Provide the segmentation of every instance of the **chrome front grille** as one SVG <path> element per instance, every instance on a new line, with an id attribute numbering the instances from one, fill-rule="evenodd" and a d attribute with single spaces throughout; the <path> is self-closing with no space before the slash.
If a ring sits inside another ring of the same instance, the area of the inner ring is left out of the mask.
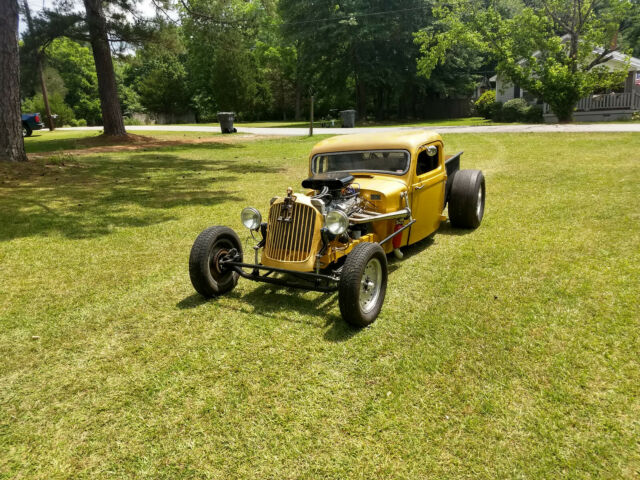
<path id="1" fill-rule="evenodd" d="M 316 211 L 313 207 L 300 203 L 294 202 L 290 221 L 285 221 L 282 213 L 283 203 L 278 203 L 271 206 L 269 214 L 268 227 L 264 253 L 270 259 L 283 262 L 305 262 L 310 256 L 315 231 Z"/>

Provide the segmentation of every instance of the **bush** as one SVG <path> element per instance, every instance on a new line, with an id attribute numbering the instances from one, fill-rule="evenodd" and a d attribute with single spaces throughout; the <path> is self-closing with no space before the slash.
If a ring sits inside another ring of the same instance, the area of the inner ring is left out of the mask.
<path id="1" fill-rule="evenodd" d="M 501 102 L 495 102 L 493 105 L 492 109 L 492 113 L 490 118 L 495 122 L 498 122 L 503 121 L 503 117 L 502 113 L 503 103 Z"/>
<path id="2" fill-rule="evenodd" d="M 528 109 L 525 120 L 530 123 L 539 123 L 543 122 L 543 114 L 542 107 L 538 105 L 530 105 Z"/>
<path id="3" fill-rule="evenodd" d="M 87 121 L 84 119 L 71 119 L 68 123 L 64 124 L 72 127 L 78 127 L 87 126 Z"/>
<path id="4" fill-rule="evenodd" d="M 475 110 L 477 114 L 485 118 L 489 119 L 494 117 L 496 112 L 496 108 L 500 108 L 498 104 L 501 102 L 496 102 L 496 94 L 494 90 L 490 90 L 483 93 L 478 100 L 474 103 Z"/>
<path id="5" fill-rule="evenodd" d="M 55 121 L 55 126 L 60 126 L 68 124 L 74 119 L 74 115 L 73 111 L 64 101 L 61 95 L 57 93 L 54 93 L 49 96 L 49 103 L 52 115 L 58 115 Z M 46 112 L 43 99 L 42 94 L 36 94 L 36 95 L 23 101 L 22 106 L 22 113 L 34 113 L 39 112 L 45 124 L 47 123 L 46 118 Z"/>
<path id="6" fill-rule="evenodd" d="M 525 99 L 521 98 L 517 98 L 506 101 L 502 108 L 502 116 L 503 120 L 507 122 L 511 122 L 526 121 L 527 113 L 528 115 L 529 105 Z"/>
<path id="7" fill-rule="evenodd" d="M 141 120 L 139 118 L 131 117 L 124 117 L 124 124 L 128 126 L 144 125 L 145 123 Z"/>

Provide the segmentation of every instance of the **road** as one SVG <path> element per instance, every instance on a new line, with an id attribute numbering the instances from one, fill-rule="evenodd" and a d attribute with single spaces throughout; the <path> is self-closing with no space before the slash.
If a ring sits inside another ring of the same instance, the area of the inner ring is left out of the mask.
<path id="1" fill-rule="evenodd" d="M 640 123 L 600 123 L 596 124 L 537 124 L 525 125 L 521 124 L 503 125 L 469 126 L 394 127 L 331 128 L 314 128 L 314 135 L 336 135 L 360 133 L 379 133 L 392 131 L 413 130 L 431 130 L 442 134 L 451 133 L 542 133 L 565 132 L 571 133 L 618 132 L 640 132 Z M 147 125 L 143 126 L 126 126 L 127 131 L 133 132 L 142 131 L 164 131 L 220 133 L 220 128 L 216 126 L 162 125 Z M 288 136 L 307 136 L 309 132 L 308 128 L 287 128 L 271 127 L 267 128 L 255 127 L 237 127 L 238 132 L 259 135 Z M 65 127 L 57 130 L 101 130 L 103 127 Z"/>

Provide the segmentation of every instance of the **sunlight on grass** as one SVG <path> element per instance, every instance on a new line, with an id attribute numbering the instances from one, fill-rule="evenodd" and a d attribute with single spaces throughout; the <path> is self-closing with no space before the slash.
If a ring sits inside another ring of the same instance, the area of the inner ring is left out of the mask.
<path id="1" fill-rule="evenodd" d="M 447 151 L 465 150 L 462 168 L 482 168 L 487 178 L 487 207 L 483 225 L 473 233 L 444 227 L 431 239 L 407 249 L 404 261 L 390 260 L 389 290 L 381 315 L 372 327 L 357 332 L 341 321 L 335 295 L 287 290 L 243 281 L 230 294 L 208 302 L 195 294 L 188 280 L 187 261 L 191 244 L 201 230 L 213 224 L 231 225 L 252 248 L 238 216 L 242 207 L 252 204 L 266 214 L 270 198 L 306 177 L 308 151 L 319 138 L 257 140 L 238 136 L 230 143 L 177 143 L 161 148 L 73 156 L 75 161 L 1 166 L 0 183 L 0 478 L 487 478 L 636 478 L 640 469 L 640 349 L 638 289 L 640 274 L 640 199 L 639 136 L 635 134 L 449 134 L 444 137 Z M 97 132 L 49 132 L 26 140 L 28 152 L 73 149 Z"/>

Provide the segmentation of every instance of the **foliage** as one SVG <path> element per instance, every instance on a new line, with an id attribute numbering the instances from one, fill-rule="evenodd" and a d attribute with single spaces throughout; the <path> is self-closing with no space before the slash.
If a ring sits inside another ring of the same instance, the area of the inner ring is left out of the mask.
<path id="1" fill-rule="evenodd" d="M 483 93 L 474 104 L 474 107 L 477 114 L 485 118 L 490 119 L 494 117 L 496 109 L 496 92 L 493 90 L 488 90 Z"/>
<path id="2" fill-rule="evenodd" d="M 64 101 L 63 97 L 57 92 L 52 92 L 48 97 L 50 107 L 52 115 L 56 115 L 55 124 L 57 126 L 69 125 L 75 118 L 73 110 Z M 40 93 L 30 98 L 23 100 L 22 105 L 22 112 L 40 112 L 42 116 L 44 116 L 45 108 L 42 94 Z"/>
<path id="3" fill-rule="evenodd" d="M 502 120 L 507 122 L 511 122 L 524 121 L 528 114 L 529 106 L 528 102 L 522 98 L 515 98 L 505 102 L 502 106 L 500 115 Z"/>
<path id="4" fill-rule="evenodd" d="M 612 40 L 628 9 L 627 0 L 608 0 L 606 7 L 598 0 L 542 0 L 533 7 L 523 8 L 515 13 L 511 12 L 506 13 L 493 3 L 486 9 L 479 0 L 459 0 L 451 6 L 439 8 L 436 13 L 449 28 L 441 33 L 419 37 L 422 47 L 421 65 L 426 73 L 445 60 L 447 53 L 460 45 L 493 55 L 497 62 L 498 71 L 513 82 L 548 103 L 561 122 L 571 121 L 573 109 L 578 100 L 599 88 L 616 87 L 624 78 L 627 69 L 622 68 L 612 71 L 602 64 L 610 58 Z M 593 54 L 599 48 L 599 54 Z"/>
<path id="5" fill-rule="evenodd" d="M 69 126 L 74 127 L 78 127 L 87 126 L 87 121 L 84 119 L 73 119 L 69 122 Z"/>
<path id="6" fill-rule="evenodd" d="M 63 80 L 67 92 L 64 98 L 66 103 L 72 107 L 75 117 L 84 119 L 91 125 L 100 124 L 101 113 L 96 72 L 93 57 L 89 48 L 66 37 L 62 37 L 54 40 L 47 50 L 47 64 L 55 69 Z"/>

